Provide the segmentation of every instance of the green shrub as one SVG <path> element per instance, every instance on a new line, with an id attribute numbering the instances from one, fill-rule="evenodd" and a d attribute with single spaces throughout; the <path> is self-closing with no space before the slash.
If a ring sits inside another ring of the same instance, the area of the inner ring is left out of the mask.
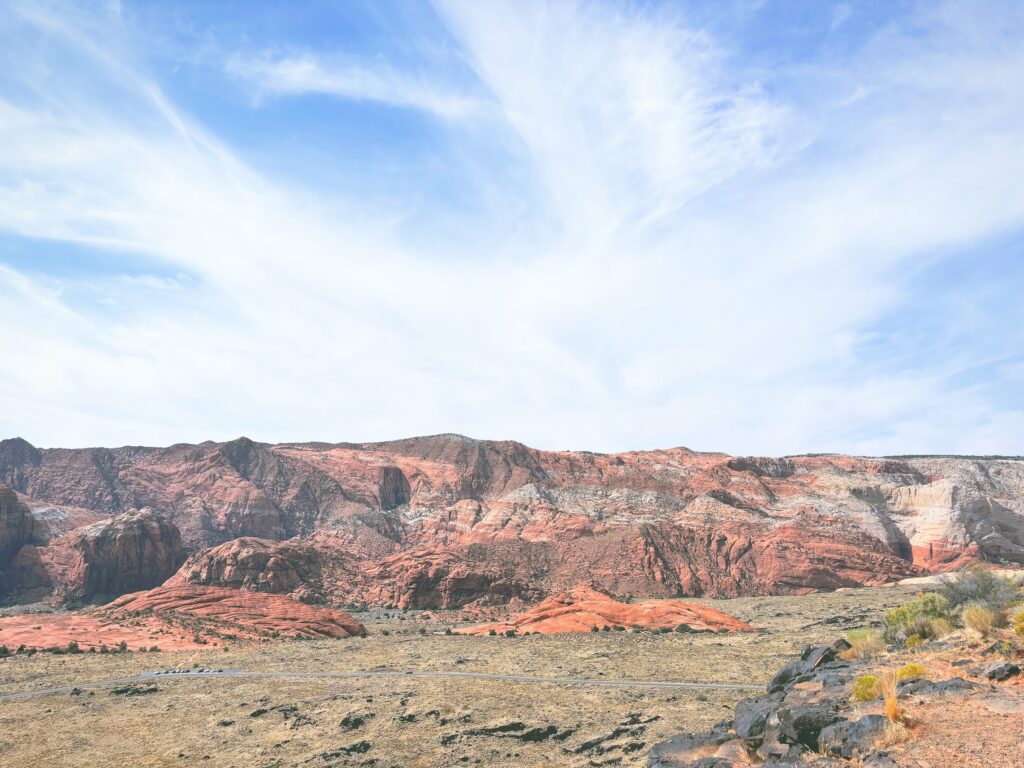
<path id="1" fill-rule="evenodd" d="M 386 629 L 385 629 L 381 631 L 381 634 L 384 636 L 388 636 L 390 635 L 390 631 Z"/>
<path id="2" fill-rule="evenodd" d="M 870 701 L 876 698 L 878 694 L 878 688 L 879 682 L 877 676 L 866 674 L 857 677 L 854 681 L 852 687 L 852 700 L 859 702 L 865 702 Z"/>
<path id="3" fill-rule="evenodd" d="M 77 641 L 72 640 L 68 643 L 66 651 L 69 654 L 78 654 L 82 652 Z"/>
<path id="4" fill-rule="evenodd" d="M 595 633 L 600 631 L 598 626 L 597 625 L 593 625 L 590 631 Z"/>
<path id="5" fill-rule="evenodd" d="M 0 658 L 6 657 L 12 654 L 9 649 L 6 645 L 0 645 Z"/>
<path id="6" fill-rule="evenodd" d="M 154 645 L 149 647 L 149 652 L 153 653 L 154 652 L 160 652 L 161 650 L 158 646 Z"/>
<path id="7" fill-rule="evenodd" d="M 1014 578 L 1000 575 L 980 566 L 975 566 L 969 569 L 958 572 L 955 577 L 948 577 L 943 580 L 942 593 L 948 603 L 950 610 L 969 604 L 979 604 L 998 613 L 1004 612 L 1021 596 L 1022 586 L 1020 581 Z"/>
<path id="8" fill-rule="evenodd" d="M 906 647 L 909 649 L 914 649 L 918 647 L 924 643 L 924 640 L 917 634 L 912 634 L 906 638 Z"/>
<path id="9" fill-rule="evenodd" d="M 689 633 L 693 631 L 691 627 L 688 624 L 682 623 L 675 626 L 675 632 L 680 633 Z"/>
<path id="10" fill-rule="evenodd" d="M 491 628 L 488 632 L 488 635 L 491 636 L 496 636 L 497 634 L 496 630 L 492 629 Z"/>
<path id="11" fill-rule="evenodd" d="M 446 627 L 445 631 L 445 635 L 452 635 L 453 633 L 451 627 Z"/>
<path id="12" fill-rule="evenodd" d="M 925 678 L 927 675 L 926 670 L 920 664 L 914 663 L 909 663 L 901 667 L 897 672 L 897 681 L 919 678 Z"/>
<path id="13" fill-rule="evenodd" d="M 614 631 L 620 631 L 624 632 L 625 631 L 625 627 L 620 625 L 616 625 L 613 627 Z"/>
<path id="14" fill-rule="evenodd" d="M 840 655 L 847 660 L 859 658 L 869 659 L 881 652 L 885 649 L 885 643 L 881 632 L 872 628 L 864 628 L 850 631 L 845 637 L 852 647 Z"/>
<path id="15" fill-rule="evenodd" d="M 948 617 L 949 603 L 945 597 L 936 593 L 919 593 L 912 601 L 886 612 L 884 619 L 886 637 L 893 643 L 903 639 L 912 634 L 917 634 L 923 639 L 929 639 L 934 636 L 930 625 L 931 619 Z"/>
<path id="16" fill-rule="evenodd" d="M 507 637 L 516 637 L 517 632 L 516 632 L 515 628 L 506 630 L 505 635 Z"/>
<path id="17" fill-rule="evenodd" d="M 422 628 L 419 628 L 418 632 L 420 635 L 424 635 L 428 634 L 426 628 L 420 627 Z"/>
<path id="18" fill-rule="evenodd" d="M 601 630 L 606 632 L 611 630 L 609 629 L 611 629 L 609 625 L 604 625 Z"/>

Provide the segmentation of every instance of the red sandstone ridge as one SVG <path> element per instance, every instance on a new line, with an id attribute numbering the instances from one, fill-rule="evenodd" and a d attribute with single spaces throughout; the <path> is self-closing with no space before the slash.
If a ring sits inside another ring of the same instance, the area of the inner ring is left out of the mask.
<path id="1" fill-rule="evenodd" d="M 149 613 L 162 617 L 188 617 L 211 621 L 224 628 L 234 628 L 240 632 L 275 633 L 283 637 L 315 638 L 320 637 L 349 637 L 366 634 L 363 626 L 347 613 L 326 607 L 307 605 L 284 596 L 224 588 L 188 586 L 167 586 L 123 596 L 98 611 L 99 615 L 115 620 L 122 620 Z"/>
<path id="2" fill-rule="evenodd" d="M 339 578 L 345 585 L 356 581 L 366 565 L 347 552 L 343 543 L 322 536 L 315 541 L 292 540 L 281 542 L 251 537 L 242 537 L 192 555 L 175 575 L 167 581 L 166 586 L 200 585 L 229 587 L 253 591 L 287 595 L 304 603 L 331 603 Z"/>
<path id="3" fill-rule="evenodd" d="M 349 614 L 329 608 L 306 605 L 285 597 L 224 588 L 186 586 L 182 587 L 164 587 L 123 596 L 107 606 L 71 613 L 31 614 L 0 618 L 0 644 L 13 648 L 23 645 L 32 648 L 65 647 L 73 641 L 83 650 L 126 643 L 130 650 L 147 649 L 155 645 L 162 650 L 217 648 L 227 636 L 234 642 L 264 641 L 270 638 L 341 638 L 366 635 L 364 628 Z"/>
<path id="4" fill-rule="evenodd" d="M 382 443 L 261 444 L 242 438 L 228 443 L 79 450 L 37 449 L 20 439 L 0 441 L 0 480 L 13 488 L 49 533 L 6 571 L 8 583 L 37 584 L 12 591 L 16 600 L 38 599 L 40 590 L 59 589 L 59 578 L 42 585 L 32 575 L 51 573 L 71 523 L 148 506 L 179 530 L 190 564 L 180 576 L 185 583 L 232 586 L 336 604 L 361 602 L 422 608 L 536 600 L 588 579 L 612 593 L 648 597 L 793 593 L 879 583 L 954 568 L 968 560 L 1024 564 L 1024 459 L 918 457 L 883 459 L 831 455 L 778 458 L 736 457 L 681 448 L 616 454 L 538 451 L 514 442 L 477 441 L 452 434 Z"/>
<path id="5" fill-rule="evenodd" d="M 456 633 L 473 635 L 504 634 L 511 630 L 521 635 L 529 633 L 551 634 L 573 632 L 588 632 L 606 627 L 641 627 L 645 629 L 675 628 L 683 624 L 695 631 L 756 631 L 752 627 L 719 610 L 678 600 L 663 600 L 628 603 L 619 602 L 608 595 L 587 586 L 578 586 L 570 591 L 550 597 L 508 622 L 491 623 L 455 630 Z"/>

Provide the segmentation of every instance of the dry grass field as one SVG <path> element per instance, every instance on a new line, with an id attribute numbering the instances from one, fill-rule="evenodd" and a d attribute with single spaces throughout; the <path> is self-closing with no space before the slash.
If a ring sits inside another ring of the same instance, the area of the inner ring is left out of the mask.
<path id="1" fill-rule="evenodd" d="M 106 684 L 29 699 L 0 701 L 0 764 L 62 766 L 234 766 L 238 768 L 285 766 L 551 766 L 644 765 L 650 745 L 683 731 L 700 729 L 728 717 L 743 692 L 727 690 L 683 690 L 406 677 L 406 671 L 453 671 L 584 679 L 686 681 L 761 685 L 804 643 L 832 639 L 847 629 L 877 621 L 884 609 L 907 599 L 913 589 L 879 588 L 818 595 L 705 601 L 763 630 L 757 634 L 667 634 L 615 632 L 509 638 L 444 635 L 444 617 L 379 611 L 360 615 L 370 633 L 368 638 L 239 646 L 201 652 L 14 656 L 0 662 L 0 694 L 101 681 L 172 667 L 218 667 L 257 672 L 309 673 L 304 678 L 162 678 L 136 685 Z M 404 675 L 390 678 L 328 678 L 319 674 L 390 669 Z"/>

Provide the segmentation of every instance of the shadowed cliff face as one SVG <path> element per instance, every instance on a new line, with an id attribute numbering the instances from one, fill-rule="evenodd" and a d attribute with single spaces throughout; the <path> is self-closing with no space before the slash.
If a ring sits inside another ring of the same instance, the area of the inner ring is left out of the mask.
<path id="1" fill-rule="evenodd" d="M 788 593 L 883 582 L 922 572 L 948 570 L 972 559 L 1024 563 L 1024 461 L 1013 459 L 933 458 L 877 459 L 840 456 L 769 458 L 697 453 L 681 448 L 610 455 L 538 451 L 518 443 L 479 441 L 452 434 L 373 444 L 263 444 L 248 440 L 155 448 L 40 450 L 19 439 L 0 442 L 0 471 L 33 506 L 107 516 L 146 505 L 179 530 L 187 553 L 217 547 L 178 575 L 204 585 L 241 581 L 244 588 L 286 592 L 307 600 L 358 601 L 426 607 L 539 598 L 587 579 L 614 593 L 653 596 Z M 260 546 L 218 547 L 241 537 L 265 542 Z M 263 561 L 277 569 L 260 574 Z"/>

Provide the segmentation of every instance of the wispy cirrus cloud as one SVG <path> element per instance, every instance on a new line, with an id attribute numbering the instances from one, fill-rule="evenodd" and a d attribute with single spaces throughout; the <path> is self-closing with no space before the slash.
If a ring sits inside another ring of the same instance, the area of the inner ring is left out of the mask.
<path id="1" fill-rule="evenodd" d="M 740 54 L 733 39 L 693 23 L 677 10 L 613 4 L 440 2 L 437 11 L 474 79 L 472 87 L 387 59 L 352 59 L 308 40 L 286 40 L 273 50 L 304 52 L 235 56 L 232 67 L 243 87 L 270 95 L 330 94 L 353 103 L 387 103 L 442 117 L 425 143 L 384 173 L 373 167 L 342 195 L 277 177 L 245 150 L 244 131 L 200 100 L 192 111 L 181 104 L 180 83 L 147 59 L 147 41 L 128 14 L 21 0 L 0 30 L 0 231 L 34 248 L 45 241 L 93 270 L 62 271 L 42 257 L 14 259 L 0 250 L 1 432 L 52 444 L 168 442 L 249 434 L 262 439 L 366 439 L 445 431 L 521 439 L 541 447 L 634 448 L 679 444 L 736 451 L 1019 452 L 1024 408 L 1000 378 L 1013 379 L 1024 322 L 1008 297 L 1022 278 L 1008 257 L 1001 290 L 962 297 L 978 314 L 970 328 L 940 309 L 912 350 L 893 342 L 892 316 L 911 326 L 929 301 L 947 302 L 950 286 L 925 284 L 922 275 L 951 261 L 981 259 L 999 238 L 1024 228 L 1023 45 L 1004 29 L 1024 29 L 1020 11 L 997 2 L 983 15 L 960 3 L 894 20 L 834 58 L 799 62 L 772 74 Z M 476 204 L 465 212 L 430 187 L 443 182 L 468 189 Z M 366 130 L 393 128 L 404 110 L 374 111 Z M 388 184 L 385 198 L 357 193 L 380 174 Z M 442 220 L 430 238 L 407 223 Z M 314 130 L 296 114 L 289 133 Z"/>
<path id="2" fill-rule="evenodd" d="M 306 52 L 278 55 L 267 53 L 252 57 L 230 56 L 225 63 L 226 73 L 249 84 L 260 97 L 320 94 L 355 101 L 374 102 L 400 108 L 418 110 L 440 118 L 452 120 L 485 115 L 491 106 L 478 97 L 458 92 L 454 87 L 445 87 L 415 74 L 396 71 L 383 62 L 363 63 L 335 55 L 327 56 Z"/>

